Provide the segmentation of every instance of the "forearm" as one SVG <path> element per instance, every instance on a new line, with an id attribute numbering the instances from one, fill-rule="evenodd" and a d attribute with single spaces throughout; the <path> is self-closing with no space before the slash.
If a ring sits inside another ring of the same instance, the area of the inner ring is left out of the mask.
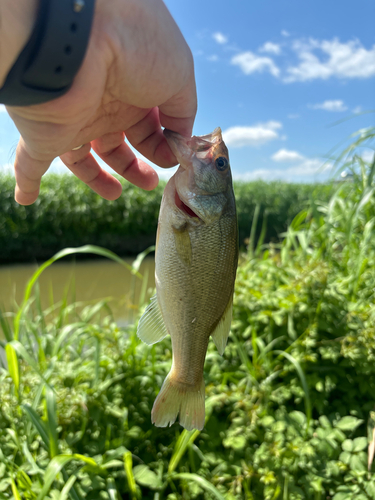
<path id="1" fill-rule="evenodd" d="M 38 0 L 1 0 L 0 7 L 0 88 L 1 88 L 7 75 L 29 38 L 31 34 L 35 21 L 37 13 Z"/>

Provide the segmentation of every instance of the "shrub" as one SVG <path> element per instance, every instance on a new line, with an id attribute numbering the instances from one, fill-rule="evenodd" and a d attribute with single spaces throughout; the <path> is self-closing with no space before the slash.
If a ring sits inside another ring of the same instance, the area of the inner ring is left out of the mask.
<path id="1" fill-rule="evenodd" d="M 31 206 L 20 206 L 13 200 L 14 180 L 12 176 L 0 175 L 0 263 L 44 260 L 65 247 L 75 247 L 87 244 L 93 244 L 105 247 L 121 255 L 136 255 L 155 242 L 159 208 L 165 183 L 161 182 L 154 191 L 146 192 L 122 180 L 123 194 L 118 200 L 110 202 L 101 198 L 74 176 L 50 174 L 43 179 L 40 195 L 37 201 Z M 258 204 L 260 209 L 260 225 L 267 211 L 267 230 L 264 241 L 279 240 L 279 233 L 284 232 L 295 215 L 302 210 L 312 195 L 323 201 L 327 200 L 332 187 L 323 185 L 292 185 L 277 183 L 235 183 L 238 212 L 240 242 L 242 247 L 249 235 L 255 208 Z"/>

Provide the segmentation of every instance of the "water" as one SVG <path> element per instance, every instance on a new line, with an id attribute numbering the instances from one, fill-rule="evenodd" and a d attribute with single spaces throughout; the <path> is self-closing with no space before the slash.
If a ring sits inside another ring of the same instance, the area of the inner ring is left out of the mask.
<path id="1" fill-rule="evenodd" d="M 42 308 L 45 309 L 63 299 L 68 288 L 68 303 L 82 301 L 86 305 L 96 303 L 100 300 L 106 298 L 116 321 L 121 326 L 134 319 L 139 300 L 142 282 L 121 265 L 108 260 L 93 260 L 88 261 L 68 262 L 58 262 L 53 264 L 43 272 L 39 279 L 40 292 Z M 3 311 L 16 311 L 16 304 L 20 305 L 22 301 L 26 284 L 37 268 L 37 264 L 26 264 L 24 265 L 0 266 L 0 306 Z M 139 272 L 147 278 L 148 299 L 155 285 L 154 274 L 154 257 L 144 259 Z M 130 266 L 134 259 L 124 259 Z"/>

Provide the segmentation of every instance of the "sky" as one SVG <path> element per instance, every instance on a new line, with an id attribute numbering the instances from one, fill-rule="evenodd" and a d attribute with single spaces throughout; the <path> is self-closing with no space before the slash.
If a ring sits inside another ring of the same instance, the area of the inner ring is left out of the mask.
<path id="1" fill-rule="evenodd" d="M 264 0 L 260 1 L 240 0 L 166 0 L 166 4 L 178 24 L 192 51 L 195 63 L 198 97 L 198 112 L 194 129 L 194 135 L 205 135 L 220 126 L 230 154 L 232 172 L 235 179 L 250 180 L 258 179 L 294 182 L 321 182 L 332 176 L 332 156 L 340 152 L 352 133 L 375 124 L 375 113 L 367 113 L 375 108 L 375 41 L 373 26 L 375 7 L 373 0 L 340 1 L 330 0 Z M 14 151 L 18 138 L 18 133 L 4 109 L 0 104 L 0 168 L 10 171 Z M 169 177 L 174 170 L 157 169 L 161 177 Z M 364 160 L 371 159 L 371 149 L 362 149 Z M 58 159 L 54 171 L 66 171 Z M 331 152 L 339 144 L 338 150 Z"/>

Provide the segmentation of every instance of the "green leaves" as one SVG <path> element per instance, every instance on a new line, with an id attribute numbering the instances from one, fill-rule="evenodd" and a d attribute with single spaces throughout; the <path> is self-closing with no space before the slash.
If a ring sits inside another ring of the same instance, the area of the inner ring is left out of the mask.
<path id="1" fill-rule="evenodd" d="M 173 479 L 179 479 L 196 482 L 200 487 L 210 493 L 212 497 L 218 500 L 225 500 L 225 498 L 213 485 L 213 484 L 208 481 L 204 478 L 197 475 L 198 474 L 186 473 L 174 474 Z"/>
<path id="2" fill-rule="evenodd" d="M 5 347 L 5 351 L 7 360 L 9 373 L 13 381 L 17 397 L 18 397 L 19 391 L 20 377 L 18 360 L 16 352 L 13 346 L 9 342 Z"/>
<path id="3" fill-rule="evenodd" d="M 105 247 L 120 255 L 137 254 L 155 242 L 158 215 L 162 194 L 165 185 L 162 181 L 154 191 L 146 192 L 119 178 L 123 185 L 123 195 L 117 200 L 110 202 L 99 197 L 78 179 L 70 175 L 57 175 L 49 173 L 43 177 L 38 202 L 28 207 L 19 206 L 14 200 L 14 176 L 0 174 L 0 262 L 44 261 L 64 247 L 78 247 L 90 242 L 98 246 Z M 304 209 L 312 191 L 315 191 L 318 199 L 327 200 L 332 190 L 332 186 L 318 185 L 303 185 L 259 181 L 248 183 L 234 183 L 239 219 L 240 245 L 244 247 L 244 240 L 248 238 L 254 215 L 255 207 L 259 206 L 259 222 L 254 229 L 253 243 L 279 239 L 279 234 L 287 229 L 288 225 L 299 212 Z"/>
<path id="4" fill-rule="evenodd" d="M 14 176 L 1 174 L 0 179 L 0 262 L 29 261 L 44 261 L 64 247 L 78 247 L 90 242 L 107 248 L 121 255 L 137 254 L 155 242 L 158 213 L 163 190 L 165 183 L 161 182 L 157 188 L 151 192 L 144 191 L 119 178 L 123 185 L 123 195 L 115 202 L 108 202 L 90 190 L 90 188 L 71 175 L 62 175 L 48 174 L 43 178 L 40 195 L 37 203 L 27 207 L 21 207 L 14 200 Z"/>
<path id="5" fill-rule="evenodd" d="M 124 467 L 126 475 L 128 486 L 133 500 L 137 498 L 137 492 L 134 475 L 132 468 L 132 455 L 130 451 L 126 451 L 124 454 Z"/>
<path id="6" fill-rule="evenodd" d="M 367 449 L 368 443 L 367 438 L 363 437 L 359 437 L 352 440 L 348 439 L 343 442 L 342 445 L 343 452 L 340 455 L 339 459 L 348 465 L 349 465 L 352 470 L 357 471 L 365 471 L 367 468 L 367 454 L 363 450 Z"/>
<path id="7" fill-rule="evenodd" d="M 171 363 L 170 338 L 150 348 L 138 341 L 134 324 L 119 329 L 102 301 L 73 316 L 75 305 L 65 303 L 44 313 L 37 300 L 32 304 L 34 287 L 41 272 L 60 257 L 91 251 L 118 260 L 116 256 L 96 247 L 68 248 L 46 262 L 28 284 L 24 303 L 18 311 L 14 336 L 6 315 L 0 317 L 0 324 L 5 333 L 8 367 L 0 370 L 0 497 L 61 500 L 87 498 L 170 500 L 201 498 L 205 500 L 279 499 L 310 500 L 329 498 L 336 500 L 372 500 L 375 496 L 375 479 L 370 471 L 374 453 L 375 333 L 374 327 L 375 251 L 375 193 L 373 186 L 375 167 L 363 166 L 353 183 L 336 184 L 334 197 L 326 204 L 329 187 L 322 187 L 319 197 L 312 197 L 310 208 L 294 211 L 305 199 L 300 187 L 258 186 L 258 192 L 249 200 L 250 187 L 238 186 L 240 217 L 248 213 L 246 238 L 250 233 L 251 217 L 255 214 L 248 256 L 244 257 L 238 270 L 231 337 L 222 358 L 210 343 L 204 369 L 206 388 L 206 421 L 204 431 L 185 431 L 176 424 L 170 428 L 154 428 L 150 419 L 152 404 Z M 274 231 L 288 220 L 292 222 L 282 245 L 261 246 L 266 231 L 265 208 L 271 209 L 267 216 L 267 230 Z M 82 223 L 86 218 L 86 205 L 71 191 L 72 201 L 78 204 Z M 130 280 L 138 273 L 143 254 L 132 264 Z M 124 197 L 122 218 L 135 211 Z M 284 209 L 283 219 L 271 208 L 276 206 Z M 368 439 L 363 436 L 366 419 L 368 423 Z M 104 210 L 107 226 L 112 212 Z"/>
<path id="8" fill-rule="evenodd" d="M 173 454 L 170 460 L 168 467 L 168 473 L 174 472 L 186 450 L 191 446 L 199 435 L 201 431 L 195 430 L 187 431 L 185 428 L 181 433 L 175 445 Z"/>
<path id="9" fill-rule="evenodd" d="M 153 490 L 157 490 L 162 487 L 162 483 L 158 476 L 146 465 L 138 465 L 134 467 L 133 472 L 135 481 L 140 485 L 145 486 Z"/>
<path id="10" fill-rule="evenodd" d="M 293 364 L 298 374 L 302 384 L 304 392 L 305 406 L 306 413 L 307 419 L 307 431 L 309 426 L 311 418 L 311 404 L 308 386 L 307 383 L 306 378 L 300 365 L 296 359 L 292 356 L 286 352 L 282 351 L 275 351 L 275 354 L 280 354 L 278 355 L 284 357 Z"/>
<path id="11" fill-rule="evenodd" d="M 344 431 L 351 431 L 353 432 L 365 421 L 352 416 L 345 416 L 338 421 L 335 426 L 337 428 Z"/>

